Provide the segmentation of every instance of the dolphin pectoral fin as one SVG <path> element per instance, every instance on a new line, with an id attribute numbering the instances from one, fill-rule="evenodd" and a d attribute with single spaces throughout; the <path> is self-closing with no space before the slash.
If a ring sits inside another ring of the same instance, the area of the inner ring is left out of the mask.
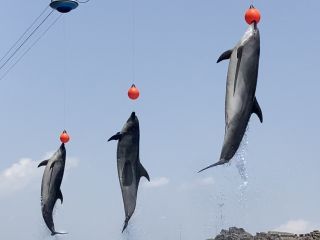
<path id="1" fill-rule="evenodd" d="M 141 163 L 139 163 L 138 168 L 139 174 L 141 178 L 142 176 L 145 177 L 150 183 L 150 178 L 148 173 Z"/>
<path id="2" fill-rule="evenodd" d="M 212 167 L 214 167 L 220 165 L 221 165 L 227 162 L 228 161 L 222 160 L 221 160 L 217 162 L 211 165 L 210 165 L 207 167 L 197 172 L 199 173 Z"/>
<path id="3" fill-rule="evenodd" d="M 57 194 L 57 199 L 60 199 L 62 205 L 63 203 L 63 196 L 61 190 L 61 188 Z"/>
<path id="4" fill-rule="evenodd" d="M 42 166 L 46 166 L 49 160 L 45 160 L 41 162 L 38 166 L 38 168 Z"/>
<path id="5" fill-rule="evenodd" d="M 260 107 L 256 98 L 255 96 L 253 106 L 252 113 L 255 113 L 258 117 L 261 123 L 263 122 L 263 116 L 262 111 Z"/>
<path id="6" fill-rule="evenodd" d="M 224 60 L 230 59 L 231 55 L 232 55 L 232 51 L 234 50 L 231 49 L 229 50 L 228 50 L 221 54 L 222 55 L 218 58 L 217 63 L 218 63 Z"/>
<path id="7" fill-rule="evenodd" d="M 108 141 L 115 140 L 120 140 L 122 136 L 123 135 L 119 132 L 118 132 L 110 138 L 109 137 Z"/>

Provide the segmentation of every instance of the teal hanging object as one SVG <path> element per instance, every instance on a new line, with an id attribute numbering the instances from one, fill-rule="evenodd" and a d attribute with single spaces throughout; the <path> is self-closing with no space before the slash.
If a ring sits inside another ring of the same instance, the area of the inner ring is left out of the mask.
<path id="1" fill-rule="evenodd" d="M 79 3 L 77 1 L 69 0 L 51 0 L 50 7 L 56 10 L 61 13 L 67 13 L 74 9 L 78 7 Z"/>

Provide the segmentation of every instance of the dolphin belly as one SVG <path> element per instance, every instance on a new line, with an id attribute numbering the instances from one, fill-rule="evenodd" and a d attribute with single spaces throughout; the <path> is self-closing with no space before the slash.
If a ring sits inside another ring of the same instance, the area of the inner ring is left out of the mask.
<path id="1" fill-rule="evenodd" d="M 234 116 L 230 121 L 226 128 L 222 150 L 221 149 L 220 161 L 228 162 L 235 154 L 237 151 L 241 143 L 243 136 L 245 133 L 247 126 L 251 113 L 246 115 L 246 113 L 244 114 L 239 114 Z"/>
<path id="2" fill-rule="evenodd" d="M 133 182 L 133 172 L 132 163 L 130 161 L 126 161 L 123 168 L 121 177 L 121 181 L 124 187 L 125 186 L 130 186 Z"/>

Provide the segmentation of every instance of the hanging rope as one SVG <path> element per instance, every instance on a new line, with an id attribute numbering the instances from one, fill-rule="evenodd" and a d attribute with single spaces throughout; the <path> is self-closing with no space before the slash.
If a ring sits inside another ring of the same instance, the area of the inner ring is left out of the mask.
<path id="1" fill-rule="evenodd" d="M 135 82 L 135 0 L 132 0 L 132 80 L 134 84 Z"/>
<path id="2" fill-rule="evenodd" d="M 2 70 L 5 66 L 14 56 L 22 47 L 34 34 L 42 25 L 49 17 L 53 12 L 55 10 L 51 10 L 50 12 L 40 23 L 29 35 L 19 46 L 10 56 L 0 67 L 0 70 Z"/>
<path id="3" fill-rule="evenodd" d="M 77 1 L 77 2 L 82 4 L 83 3 L 87 3 L 91 0 L 87 0 L 85 1 Z"/>
<path id="4" fill-rule="evenodd" d="M 49 6 L 50 5 L 46 6 L 44 10 L 41 13 L 32 23 L 18 39 L 5 54 L 0 60 L 1 63 L 3 59 L 7 57 L 9 53 L 13 50 L 22 39 L 29 31 L 41 17 L 47 10 L 48 10 Z"/>
<path id="5" fill-rule="evenodd" d="M 64 57 L 63 64 L 63 72 L 64 70 L 63 79 L 63 112 L 63 126 L 65 130 L 66 128 L 67 102 L 67 80 L 66 75 L 67 67 L 66 67 L 68 60 L 67 62 L 67 58 L 68 54 L 67 55 L 68 48 L 67 35 L 66 18 L 64 18 L 63 21 L 63 39 L 64 45 L 66 48 L 67 49 L 63 51 L 63 59 Z"/>
<path id="6" fill-rule="evenodd" d="M 62 16 L 62 14 L 60 14 L 47 28 L 36 40 L 30 47 L 26 50 L 25 51 L 17 60 L 4 74 L 0 77 L 0 81 L 7 76 L 7 75 L 21 60 L 39 41 L 55 24 Z"/>

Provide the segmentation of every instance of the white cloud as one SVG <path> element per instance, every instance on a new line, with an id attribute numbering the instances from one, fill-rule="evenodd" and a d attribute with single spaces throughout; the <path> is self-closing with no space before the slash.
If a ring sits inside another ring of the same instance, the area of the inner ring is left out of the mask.
<path id="1" fill-rule="evenodd" d="M 196 179 L 192 181 L 194 182 L 185 183 L 180 186 L 180 189 L 183 190 L 188 190 L 193 189 L 199 187 L 211 186 L 214 185 L 215 182 L 213 177 L 204 177 L 206 178 Z"/>
<path id="2" fill-rule="evenodd" d="M 215 181 L 214 181 L 213 177 L 205 177 L 207 178 L 200 179 L 196 181 L 197 186 L 198 185 L 205 186 L 210 185 L 214 185 Z"/>
<path id="3" fill-rule="evenodd" d="M 301 219 L 297 220 L 291 220 L 286 223 L 281 225 L 277 228 L 274 230 L 276 231 L 294 233 L 298 234 L 303 233 L 307 233 L 316 229 L 315 225 L 305 220 Z"/>
<path id="4" fill-rule="evenodd" d="M 144 187 L 149 188 L 157 188 L 162 187 L 169 184 L 170 180 L 168 178 L 164 177 L 158 177 L 160 178 L 151 179 L 151 181 L 149 182 L 145 182 Z"/>
<path id="5" fill-rule="evenodd" d="M 38 164 L 42 161 L 35 161 L 29 158 L 22 158 L 17 162 L 13 164 L 6 169 L 0 172 L 0 195 L 7 195 L 25 188 L 34 180 L 38 178 L 39 182 L 44 171 L 37 168 Z M 67 158 L 66 163 L 66 172 L 70 169 L 78 166 L 78 159 L 70 157 L 72 158 Z M 46 158 L 42 159 L 47 159 L 51 157 L 53 152 L 45 154 Z"/>
<path id="6" fill-rule="evenodd" d="M 24 159 L 20 159 L 17 163 L 15 163 L 5 170 L 0 173 L 0 194 L 6 194 L 11 193 L 25 187 L 27 185 L 36 177 L 41 175 L 40 171 L 37 171 L 37 162 L 33 161 L 32 160 L 27 158 L 22 158 Z"/>

